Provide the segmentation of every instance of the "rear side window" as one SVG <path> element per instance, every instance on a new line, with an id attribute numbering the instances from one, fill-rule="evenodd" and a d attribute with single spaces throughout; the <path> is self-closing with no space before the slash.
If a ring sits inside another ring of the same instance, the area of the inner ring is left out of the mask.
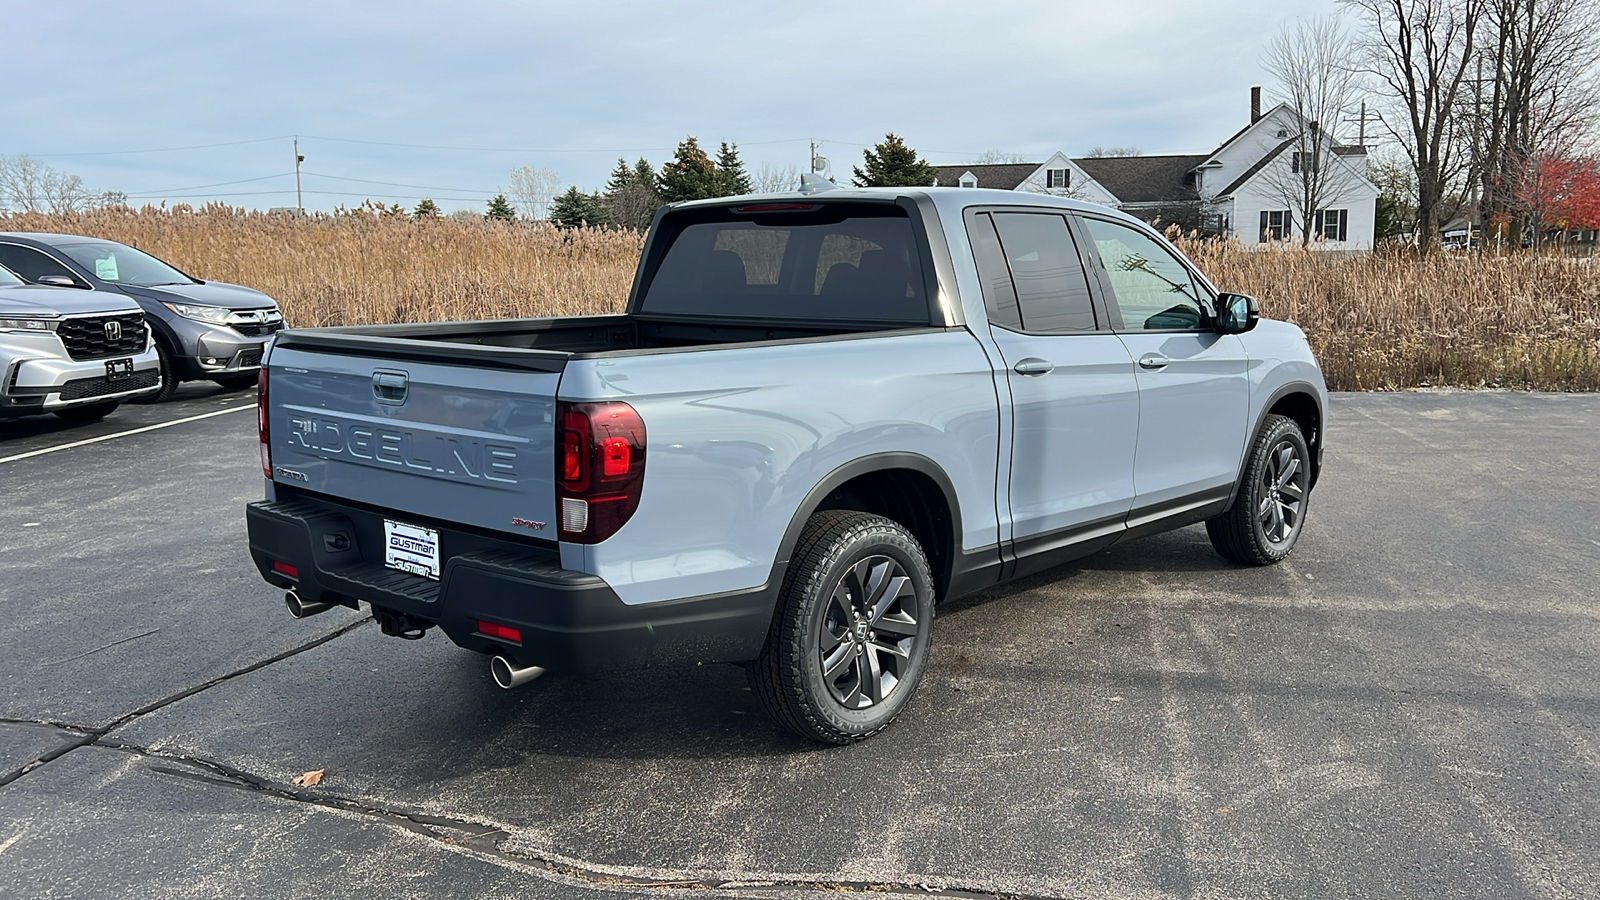
<path id="1" fill-rule="evenodd" d="M 994 213 L 993 218 L 1013 281 L 1024 327 L 1028 332 L 1051 333 L 1092 331 L 1096 329 L 1096 321 L 1084 266 L 1064 217 L 1056 213 Z"/>
<path id="2" fill-rule="evenodd" d="M 847 320 L 912 326 L 930 324 L 930 314 L 922 267 L 922 247 L 904 210 L 894 206 L 818 202 L 813 210 L 741 213 L 733 209 L 690 210 L 663 220 L 660 240 L 670 241 L 647 287 L 638 311 L 648 314 L 805 320 Z"/>

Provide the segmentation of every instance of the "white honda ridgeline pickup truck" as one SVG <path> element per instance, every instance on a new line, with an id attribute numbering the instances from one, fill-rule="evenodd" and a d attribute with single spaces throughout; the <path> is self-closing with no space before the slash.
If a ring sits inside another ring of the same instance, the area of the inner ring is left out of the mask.
<path id="1" fill-rule="evenodd" d="M 625 315 L 287 330 L 277 336 L 261 372 L 259 430 L 266 499 L 248 506 L 249 549 L 264 579 L 284 589 L 297 617 L 366 600 L 385 633 L 413 638 L 438 625 L 457 645 L 486 654 L 497 683 L 512 688 L 542 673 L 685 662 L 742 662 L 763 705 L 779 723 L 813 740 L 847 744 L 881 731 L 909 701 L 928 660 L 935 605 L 1142 536 L 1203 521 L 1219 554 L 1244 565 L 1277 563 L 1296 546 L 1322 455 L 1327 390 L 1303 332 L 1259 317 L 1253 298 L 1221 292 L 1146 224 L 1106 208 L 1020 192 L 936 189 L 837 189 L 701 201 L 664 208 L 651 225 Z"/>

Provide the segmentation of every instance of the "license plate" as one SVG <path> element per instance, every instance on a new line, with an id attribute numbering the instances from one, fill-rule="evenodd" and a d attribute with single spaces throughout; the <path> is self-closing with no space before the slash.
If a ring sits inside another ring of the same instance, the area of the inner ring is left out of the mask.
<path id="1" fill-rule="evenodd" d="M 436 580 L 440 578 L 440 560 L 438 546 L 438 534 L 436 530 L 385 519 L 385 563 L 387 567 Z"/>
<path id="2" fill-rule="evenodd" d="M 108 380 L 119 380 L 133 376 L 133 358 L 123 358 L 105 361 L 106 376 Z"/>

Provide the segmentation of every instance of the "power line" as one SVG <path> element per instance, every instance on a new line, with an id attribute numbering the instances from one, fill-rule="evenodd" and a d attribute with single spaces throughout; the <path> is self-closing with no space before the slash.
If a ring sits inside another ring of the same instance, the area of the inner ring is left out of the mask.
<path id="1" fill-rule="evenodd" d="M 152 191 L 144 191 L 134 194 L 127 194 L 131 198 L 139 198 L 164 195 L 183 191 L 196 190 L 207 188 L 249 183 L 284 177 L 294 173 L 287 172 L 271 175 L 226 182 L 189 186 Z"/>
<path id="2" fill-rule="evenodd" d="M 386 186 L 412 188 L 426 190 L 433 190 L 495 194 L 500 191 L 490 190 L 452 187 L 430 186 L 388 182 L 340 176 L 335 176 L 308 172 L 303 173 L 308 176 L 344 181 Z"/>
<path id="3" fill-rule="evenodd" d="M 213 144 L 132 150 L 31 154 L 35 156 L 52 158 L 71 157 L 129 155 L 180 151 L 235 146 L 288 139 L 290 135 L 279 136 Z"/>

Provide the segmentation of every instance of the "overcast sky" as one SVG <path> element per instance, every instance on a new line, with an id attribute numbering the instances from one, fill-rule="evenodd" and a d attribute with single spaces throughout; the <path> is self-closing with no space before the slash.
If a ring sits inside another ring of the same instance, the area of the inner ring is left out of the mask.
<path id="1" fill-rule="evenodd" d="M 893 130 L 935 164 L 969 162 L 988 149 L 1019 153 L 1040 161 L 1057 149 L 1076 156 L 1095 146 L 1136 146 L 1146 153 L 1205 152 L 1247 122 L 1249 86 L 1266 82 L 1259 63 L 1262 47 L 1287 20 L 1334 11 L 1334 0 L 1130 0 L 1095 2 L 1029 0 L 790 2 L 563 3 L 461 0 L 451 4 L 410 2 L 75 2 L 18 4 L 8 12 L 4 56 L 10 90 L 0 93 L 0 155 L 24 153 L 140 202 L 200 202 L 209 197 L 248 207 L 294 206 L 291 136 L 299 134 L 307 209 L 434 196 L 444 209 L 481 208 L 517 166 L 545 167 L 584 189 L 600 188 L 618 156 L 660 163 L 686 134 L 706 145 L 736 141 L 748 167 L 806 165 L 809 138 L 818 138 L 842 181 L 867 146 Z"/>

